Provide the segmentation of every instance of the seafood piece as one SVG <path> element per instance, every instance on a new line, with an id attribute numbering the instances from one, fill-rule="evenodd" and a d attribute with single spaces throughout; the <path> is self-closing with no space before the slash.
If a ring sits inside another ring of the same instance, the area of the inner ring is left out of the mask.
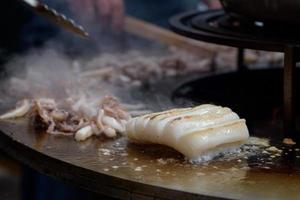
<path id="1" fill-rule="evenodd" d="M 104 126 L 102 122 L 102 118 L 104 115 L 104 110 L 103 109 L 99 109 L 96 120 L 96 124 L 98 129 L 102 131 L 104 128 Z"/>
<path id="2" fill-rule="evenodd" d="M 92 130 L 94 135 L 99 136 L 102 134 L 102 130 L 99 129 L 95 122 L 92 122 L 91 124 Z"/>
<path id="3" fill-rule="evenodd" d="M 130 140 L 140 143 L 155 143 L 169 146 L 180 152 L 192 161 L 205 161 L 211 159 L 220 153 L 228 151 L 237 147 L 244 143 L 248 139 L 249 135 L 247 127 L 244 119 L 240 119 L 238 115 L 229 108 L 206 104 L 192 108 L 174 109 L 158 113 L 154 113 L 131 119 L 126 126 L 126 132 Z"/>
<path id="4" fill-rule="evenodd" d="M 102 118 L 102 122 L 107 125 L 111 127 L 117 131 L 121 133 L 123 133 L 125 131 L 125 127 L 121 126 L 123 125 L 115 119 L 111 117 L 107 116 L 105 116 Z"/>
<path id="5" fill-rule="evenodd" d="M 111 96 L 105 96 L 102 100 L 100 104 L 102 109 L 103 109 L 105 114 L 109 116 L 119 120 L 119 119 L 123 119 L 128 120 L 131 118 L 130 114 L 126 112 L 124 108 L 121 106 L 116 98 Z"/>
<path id="6" fill-rule="evenodd" d="M 52 118 L 55 120 L 60 121 L 65 121 L 69 115 L 69 113 L 63 110 L 60 110 L 56 109 L 54 110 L 50 113 Z"/>
<path id="7" fill-rule="evenodd" d="M 148 114 L 154 112 L 150 110 L 136 110 L 134 111 L 129 111 L 130 115 L 136 117 L 134 116 L 138 116 Z"/>
<path id="8" fill-rule="evenodd" d="M 105 128 L 103 132 L 104 132 L 104 133 L 107 137 L 112 138 L 116 137 L 116 133 L 115 129 L 111 128 L 112 127 L 109 127 Z"/>
<path id="9" fill-rule="evenodd" d="M 89 126 L 86 126 L 78 130 L 75 134 L 75 140 L 79 141 L 83 141 L 85 140 L 93 135 L 93 131 L 92 126 L 88 125 Z"/>
<path id="10" fill-rule="evenodd" d="M 25 116 L 29 111 L 31 108 L 31 104 L 29 100 L 26 99 L 24 100 L 20 103 L 18 104 L 20 105 L 15 108 L 15 109 L 8 112 L 0 116 L 0 118 L 1 120 L 6 119 L 16 118 Z"/>
<path id="11" fill-rule="evenodd" d="M 284 138 L 283 140 L 283 144 L 290 145 L 295 145 L 296 143 L 293 139 L 289 138 Z"/>
<path id="12" fill-rule="evenodd" d="M 22 117 L 30 112 L 30 116 L 35 119 L 35 126 L 44 129 L 48 134 L 59 135 L 74 136 L 76 141 L 82 141 L 94 135 L 98 136 L 102 134 L 107 137 L 112 138 L 116 137 L 118 133 L 123 134 L 125 131 L 125 126 L 127 122 L 131 117 L 130 114 L 123 109 L 116 98 L 109 96 L 104 97 L 101 102 L 94 107 L 90 105 L 84 96 L 77 101 L 73 101 L 70 97 L 66 102 L 68 106 L 63 109 L 58 107 L 58 105 L 54 99 L 46 98 L 34 99 L 30 101 L 26 100 L 22 101 L 21 105 L 15 109 L 1 116 L 0 119 L 7 119 L 11 118 Z M 92 112 L 87 112 L 86 109 L 92 110 Z"/>

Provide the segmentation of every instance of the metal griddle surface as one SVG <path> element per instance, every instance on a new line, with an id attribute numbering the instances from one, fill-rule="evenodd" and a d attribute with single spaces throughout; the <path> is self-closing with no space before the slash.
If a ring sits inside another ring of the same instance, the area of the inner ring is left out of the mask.
<path id="1" fill-rule="evenodd" d="M 285 158 L 280 158 L 270 164 L 268 156 L 256 155 L 252 158 L 243 156 L 226 156 L 201 165 L 187 163 L 181 155 L 171 149 L 160 146 L 140 145 L 130 144 L 125 137 L 114 140 L 109 140 L 92 138 L 84 142 L 75 142 L 71 137 L 53 136 L 34 130 L 28 119 L 19 119 L 10 121 L 0 122 L 0 147 L 13 157 L 37 170 L 74 185 L 122 199 L 198 199 L 202 197 L 209 199 L 273 199 L 300 199 L 300 176 L 297 158 L 296 159 L 297 150 L 284 149 Z M 293 159 L 289 161 L 289 154 L 293 154 Z M 7 109 L 2 106 L 1 111 Z"/>

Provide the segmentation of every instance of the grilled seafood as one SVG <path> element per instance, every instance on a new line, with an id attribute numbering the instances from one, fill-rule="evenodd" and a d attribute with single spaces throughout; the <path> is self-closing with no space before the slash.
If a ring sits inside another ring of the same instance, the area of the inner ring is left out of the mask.
<path id="1" fill-rule="evenodd" d="M 247 127 L 244 119 L 240 119 L 239 116 L 228 108 L 206 104 L 192 108 L 174 109 L 158 113 L 154 113 L 131 119 L 127 124 L 126 128 L 126 132 L 130 140 L 140 143 L 155 143 L 169 146 L 180 152 L 190 160 L 195 161 L 203 161 L 208 160 L 222 152 L 235 148 L 244 143 L 248 139 L 249 135 Z"/>
<path id="2" fill-rule="evenodd" d="M 119 103 L 117 99 L 111 96 L 104 96 L 96 109 L 98 110 L 95 115 L 91 115 L 88 111 L 80 110 L 80 108 L 84 103 L 81 99 L 77 100 L 81 102 L 71 101 L 67 101 L 68 103 L 72 102 L 72 105 L 69 105 L 69 110 L 60 108 L 58 104 L 54 99 L 44 98 L 29 100 L 23 100 L 17 108 L 7 113 L 0 116 L 0 120 L 10 119 L 12 118 L 23 117 L 30 114 L 31 116 L 35 118 L 36 125 L 40 125 L 45 128 L 47 133 L 57 135 L 69 135 L 74 136 L 75 140 L 82 141 L 94 135 L 98 136 L 102 134 L 109 138 L 113 138 L 117 136 L 117 133 L 124 133 L 126 123 L 131 117 L 129 113 L 127 113 Z"/>
<path id="3" fill-rule="evenodd" d="M 17 107 L 14 109 L 0 116 L 0 119 L 6 119 L 22 117 L 28 113 L 31 107 L 31 104 L 29 100 L 26 99 L 22 101 L 18 103 L 17 102 Z"/>

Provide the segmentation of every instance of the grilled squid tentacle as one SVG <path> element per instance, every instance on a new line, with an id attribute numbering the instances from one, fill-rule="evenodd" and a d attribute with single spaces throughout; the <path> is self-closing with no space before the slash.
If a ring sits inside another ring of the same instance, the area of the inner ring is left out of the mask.
<path id="1" fill-rule="evenodd" d="M 101 132 L 104 128 L 104 126 L 102 122 L 102 118 L 104 114 L 104 110 L 102 109 L 101 108 L 98 112 L 96 120 L 96 124 L 100 131 L 101 129 Z"/>
<path id="2" fill-rule="evenodd" d="M 96 122 L 92 122 L 91 124 L 92 130 L 94 134 L 94 135 L 98 136 L 101 135 L 102 131 L 103 130 L 100 130 L 96 124 L 94 123 Z"/>
<path id="3" fill-rule="evenodd" d="M 103 131 L 105 135 L 109 138 L 113 138 L 116 137 L 117 134 L 116 133 L 115 129 L 111 128 L 112 127 L 108 127 L 103 130 Z"/>
<path id="4" fill-rule="evenodd" d="M 29 111 L 31 107 L 31 104 L 29 100 L 26 99 L 21 102 L 20 106 L 16 107 L 15 109 L 8 112 L 0 116 L 0 118 L 1 120 L 6 119 L 16 118 L 25 116 Z"/>
<path id="5" fill-rule="evenodd" d="M 104 124 L 109 126 L 117 131 L 117 132 L 122 133 L 125 131 L 125 127 L 119 122 L 114 118 L 107 116 L 103 116 L 102 121 Z"/>
<path id="6" fill-rule="evenodd" d="M 75 134 L 75 140 L 79 141 L 83 141 L 87 139 L 88 138 L 93 135 L 93 130 L 91 126 L 89 125 L 87 126 L 86 126 L 78 130 Z"/>
<path id="7" fill-rule="evenodd" d="M 102 134 L 107 137 L 112 138 L 116 137 L 118 133 L 124 134 L 127 121 L 130 117 L 129 113 L 122 109 L 116 99 L 111 96 L 106 96 L 102 101 L 98 108 L 97 114 L 95 116 L 94 112 L 90 115 L 80 111 L 83 104 L 84 98 L 79 99 L 81 102 L 79 106 L 78 102 L 72 106 L 73 112 L 66 111 L 58 107 L 58 105 L 54 99 L 48 98 L 44 98 L 28 100 L 25 100 L 21 102 L 20 106 L 1 116 L 0 115 L 0 120 L 3 119 L 22 117 L 28 113 L 32 113 L 32 116 L 39 120 L 37 122 L 42 124 L 47 133 L 57 135 L 61 134 L 64 135 L 74 135 L 76 141 L 81 141 L 85 140 L 93 135 L 99 136 Z M 78 109 L 74 107 L 78 106 Z"/>

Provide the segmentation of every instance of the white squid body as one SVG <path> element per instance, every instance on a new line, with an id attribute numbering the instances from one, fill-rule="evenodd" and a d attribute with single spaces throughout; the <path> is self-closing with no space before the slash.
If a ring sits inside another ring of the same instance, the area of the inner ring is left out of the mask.
<path id="1" fill-rule="evenodd" d="M 240 119 L 238 115 L 228 108 L 214 105 L 205 104 L 203 105 L 192 108 L 175 109 L 158 113 L 154 113 L 134 118 L 129 121 L 126 126 L 126 132 L 130 140 L 141 143 L 155 143 L 169 146 L 180 152 L 192 161 L 203 161 L 211 159 L 218 154 L 235 148 L 244 143 L 249 138 L 249 133 L 244 119 Z"/>

